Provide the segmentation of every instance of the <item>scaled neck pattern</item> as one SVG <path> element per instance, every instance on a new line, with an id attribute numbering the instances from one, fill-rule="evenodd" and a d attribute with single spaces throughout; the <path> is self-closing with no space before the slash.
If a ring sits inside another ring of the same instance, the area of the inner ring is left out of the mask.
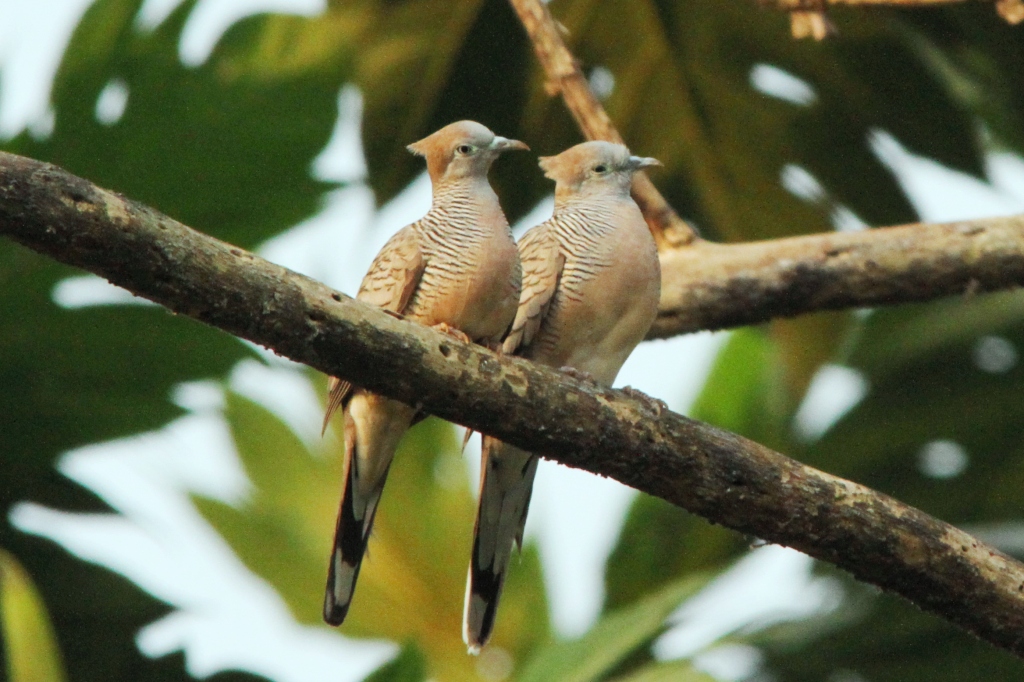
<path id="1" fill-rule="evenodd" d="M 612 266 L 614 255 L 607 247 L 611 235 L 620 221 L 617 217 L 620 202 L 614 198 L 595 199 L 591 197 L 573 201 L 564 201 L 556 205 L 554 214 L 550 222 L 560 249 L 566 258 L 562 279 L 568 291 L 574 290 L 575 285 L 595 277 L 602 269 Z"/>
<path id="2" fill-rule="evenodd" d="M 432 207 L 420 222 L 420 230 L 428 237 L 433 234 L 447 238 L 460 233 L 482 233 L 493 223 L 499 223 L 495 226 L 507 228 L 507 222 L 501 212 L 497 197 L 486 179 L 465 178 L 440 184 L 434 187 Z"/>
<path id="3" fill-rule="evenodd" d="M 495 229 L 510 230 L 509 226 L 500 209 L 497 197 L 485 178 L 481 180 L 468 178 L 445 183 L 435 186 L 430 211 L 415 225 L 422 236 L 427 255 L 442 254 L 460 261 L 465 255 L 467 250 L 475 247 L 492 234 Z"/>

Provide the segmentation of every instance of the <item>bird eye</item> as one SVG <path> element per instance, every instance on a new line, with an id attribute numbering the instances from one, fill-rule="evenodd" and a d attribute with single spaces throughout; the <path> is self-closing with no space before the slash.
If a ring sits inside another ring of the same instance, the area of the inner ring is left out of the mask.
<path id="1" fill-rule="evenodd" d="M 594 172 L 600 174 L 607 172 L 608 168 L 605 164 L 601 164 L 594 167 Z"/>
<path id="2" fill-rule="evenodd" d="M 462 144 L 457 147 L 456 150 L 459 154 L 466 155 L 470 154 L 473 150 L 473 146 L 466 144 Z"/>

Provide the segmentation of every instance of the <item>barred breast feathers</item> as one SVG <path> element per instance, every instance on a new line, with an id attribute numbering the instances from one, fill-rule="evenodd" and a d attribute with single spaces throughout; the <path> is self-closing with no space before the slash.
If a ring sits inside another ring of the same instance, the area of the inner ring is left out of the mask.
<path id="1" fill-rule="evenodd" d="M 596 277 L 601 270 L 613 264 L 614 254 L 605 247 L 610 243 L 606 237 L 616 229 L 616 206 L 611 202 L 588 202 L 587 206 L 569 206 L 552 217 L 550 222 L 559 245 L 566 257 L 562 278 L 565 295 L 572 298 L 578 284 Z"/>
<path id="2" fill-rule="evenodd" d="M 427 266 L 423 275 L 423 284 L 410 304 L 410 312 L 421 310 L 433 300 L 442 297 L 454 287 L 465 283 L 467 275 L 477 266 L 471 254 L 483 247 L 494 228 L 509 230 L 508 224 L 501 212 L 497 197 L 485 180 L 481 183 L 469 181 L 448 183 L 441 187 L 436 188 L 431 208 L 426 215 L 413 225 L 420 235 Z M 495 213 L 500 218 L 496 222 Z"/>

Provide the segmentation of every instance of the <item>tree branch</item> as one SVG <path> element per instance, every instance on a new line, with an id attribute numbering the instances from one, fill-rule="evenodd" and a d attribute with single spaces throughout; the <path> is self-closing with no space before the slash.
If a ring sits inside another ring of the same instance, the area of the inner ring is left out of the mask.
<path id="1" fill-rule="evenodd" d="M 983 292 L 1024 285 L 1024 215 L 941 224 L 916 224 L 846 233 L 826 233 L 774 240 L 723 245 L 700 240 L 684 248 L 661 252 L 662 290 L 659 315 L 647 338 L 663 338 L 683 333 L 753 324 L 774 318 L 816 311 L 930 300 L 942 296 Z"/>
<path id="2" fill-rule="evenodd" d="M 565 104 L 587 139 L 625 143 L 601 104 L 590 88 L 588 81 L 562 39 L 559 28 L 545 4 L 539 0 L 510 0 L 533 45 L 547 78 L 547 89 L 550 94 L 561 93 Z M 644 172 L 638 172 L 634 177 L 631 194 L 641 209 L 661 252 L 667 248 L 683 246 L 697 238 L 692 227 L 682 220 L 657 189 Z"/>
<path id="3" fill-rule="evenodd" d="M 421 325 L 399 320 L 248 252 L 195 231 L 147 207 L 104 190 L 48 164 L 0 152 L 0 233 L 62 262 L 81 267 L 168 308 L 267 347 L 287 357 L 391 397 L 424 407 L 428 412 L 509 441 L 567 465 L 612 478 L 736 530 L 800 550 L 845 569 L 857 578 L 894 592 L 1002 648 L 1024 657 L 1024 566 L 960 530 L 878 492 L 803 465 L 744 438 L 667 411 L 650 399 L 586 383 L 518 358 L 498 356 L 478 346 L 464 344 Z"/>
<path id="4" fill-rule="evenodd" d="M 761 4 L 789 12 L 794 15 L 802 13 L 821 13 L 826 6 L 891 7 L 908 8 L 927 7 L 964 2 L 967 0 L 760 0 Z M 1002 18 L 1009 23 L 1014 25 L 1024 21 L 1024 4 L 1019 0 L 995 0 L 996 9 Z M 797 30 L 794 25 L 794 37 L 804 37 L 804 35 L 796 35 Z"/>

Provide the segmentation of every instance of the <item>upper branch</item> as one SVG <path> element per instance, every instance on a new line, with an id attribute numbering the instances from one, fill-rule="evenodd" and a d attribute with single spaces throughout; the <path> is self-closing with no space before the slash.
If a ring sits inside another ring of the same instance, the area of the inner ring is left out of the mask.
<path id="1" fill-rule="evenodd" d="M 624 141 L 601 104 L 590 88 L 589 83 L 562 39 L 558 26 L 544 3 L 539 0 L 510 0 L 528 35 L 546 75 L 549 91 L 561 93 L 566 106 L 587 138 L 593 140 L 604 140 L 622 144 Z M 644 172 L 637 172 L 634 177 L 631 193 L 642 212 L 661 251 L 668 247 L 681 246 L 695 239 L 696 235 L 692 227 L 682 220 L 653 184 Z"/>
<path id="2" fill-rule="evenodd" d="M 421 325 L 399 320 L 236 247 L 198 233 L 151 209 L 104 190 L 48 164 L 0 153 L 0 233 L 65 263 L 82 267 L 168 308 L 275 350 L 280 354 L 323 371 L 572 466 L 615 479 L 736 530 L 793 547 L 845 569 L 859 579 L 888 589 L 1013 653 L 1024 657 L 1024 566 L 960 530 L 878 492 L 803 465 L 744 438 L 661 409 L 655 402 L 578 380 L 518 358 L 498 356 L 478 346 L 464 344 Z"/>
<path id="3" fill-rule="evenodd" d="M 686 248 L 661 252 L 662 294 L 658 317 L 648 338 L 662 338 L 693 331 L 741 326 L 809 312 L 928 300 L 943 296 L 996 290 L 1024 284 L 1024 215 L 931 225 L 919 224 L 875 229 L 851 233 L 827 233 L 773 240 L 722 245 L 701 240 Z"/>

